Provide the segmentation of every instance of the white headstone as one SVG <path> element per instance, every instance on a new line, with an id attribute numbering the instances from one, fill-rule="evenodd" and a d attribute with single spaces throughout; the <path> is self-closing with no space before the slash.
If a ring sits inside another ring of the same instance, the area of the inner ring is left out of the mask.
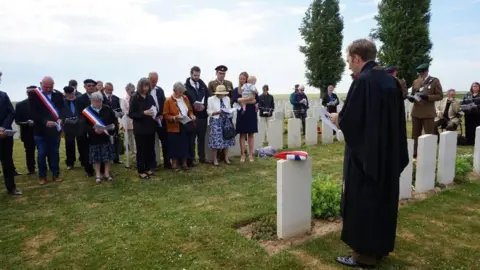
<path id="1" fill-rule="evenodd" d="M 293 237 L 302 235 L 310 231 L 311 227 L 311 196 L 312 174 L 312 162 L 310 158 L 304 161 L 282 160 L 277 161 L 277 237 L 280 239 L 287 239 Z"/>
<path id="2" fill-rule="evenodd" d="M 474 172 L 478 174 L 480 173 L 480 126 L 476 128 L 475 133 L 475 140 L 474 151 L 474 155 L 473 159 L 474 159 L 473 163 L 474 167 Z"/>
<path id="3" fill-rule="evenodd" d="M 241 156 L 240 142 L 239 141 L 240 136 L 238 134 L 235 138 L 235 145 L 229 148 L 229 155 L 230 157 L 234 157 Z"/>
<path id="4" fill-rule="evenodd" d="M 318 133 L 317 129 L 318 125 L 318 119 L 317 119 L 313 117 L 307 117 L 305 120 L 306 129 L 305 136 L 305 144 L 308 145 L 316 145 L 318 142 Z"/>
<path id="5" fill-rule="evenodd" d="M 289 103 L 285 103 L 284 106 L 285 118 L 288 118 L 286 119 L 293 117 L 292 114 L 293 106 L 288 102 Z"/>
<path id="6" fill-rule="evenodd" d="M 323 106 L 319 105 L 315 107 L 312 111 L 312 117 L 316 119 L 316 121 L 319 121 L 320 119 L 320 111 L 322 107 Z"/>
<path id="7" fill-rule="evenodd" d="M 344 137 L 343 132 L 340 130 L 339 129 L 336 133 L 336 135 L 337 141 L 342 142 L 345 140 Z"/>
<path id="8" fill-rule="evenodd" d="M 204 146 L 205 144 L 205 156 L 207 161 L 213 161 L 212 158 L 213 160 L 212 154 L 212 150 L 208 145 L 210 134 L 211 128 L 210 124 L 208 124 L 206 130 L 205 141 Z"/>
<path id="9" fill-rule="evenodd" d="M 301 121 L 302 120 L 293 118 L 288 120 L 287 130 L 288 136 L 288 148 L 296 148 L 301 146 Z"/>
<path id="10" fill-rule="evenodd" d="M 411 198 L 412 194 L 412 188 L 413 166 L 413 156 L 414 140 L 412 139 L 407 139 L 408 151 L 409 162 L 408 164 L 403 171 L 400 176 L 399 193 L 399 199 L 406 199 Z"/>
<path id="11" fill-rule="evenodd" d="M 158 135 L 158 133 L 156 133 L 155 136 L 155 155 L 157 164 L 159 164 L 161 163 L 161 159 L 162 153 L 160 146 L 160 141 Z"/>
<path id="12" fill-rule="evenodd" d="M 269 140 L 269 146 L 270 146 L 277 150 L 283 148 L 283 120 L 279 120 L 275 119 L 274 120 L 270 120 L 269 124 L 269 128 L 268 132 L 269 132 L 268 136 Z"/>
<path id="13" fill-rule="evenodd" d="M 458 135 L 457 132 L 451 131 L 445 131 L 440 134 L 439 152 L 438 157 L 437 175 L 439 183 L 447 185 L 452 183 L 455 177 L 456 156 L 457 142 Z"/>
<path id="14" fill-rule="evenodd" d="M 317 109 L 317 106 L 314 106 L 310 107 L 307 111 L 307 117 L 313 117 L 314 111 L 318 110 Z"/>
<path id="15" fill-rule="evenodd" d="M 284 112 L 282 111 L 275 111 L 273 114 L 273 119 L 279 120 L 283 120 L 284 118 Z"/>
<path id="16" fill-rule="evenodd" d="M 321 134 L 322 139 L 322 143 L 324 144 L 328 144 L 333 143 L 334 136 L 333 135 L 333 129 L 329 126 L 323 122 L 322 123 Z"/>
<path id="17" fill-rule="evenodd" d="M 258 131 L 259 132 L 255 133 L 255 144 L 256 144 L 255 148 L 257 148 L 263 146 L 264 140 L 265 142 L 266 130 L 266 121 L 268 121 L 268 118 L 262 117 L 258 117 Z"/>
<path id="18" fill-rule="evenodd" d="M 435 172 L 436 166 L 437 144 L 437 135 L 423 135 L 418 138 L 417 161 L 415 183 L 415 190 L 419 193 L 423 193 L 434 189 L 435 185 Z"/>

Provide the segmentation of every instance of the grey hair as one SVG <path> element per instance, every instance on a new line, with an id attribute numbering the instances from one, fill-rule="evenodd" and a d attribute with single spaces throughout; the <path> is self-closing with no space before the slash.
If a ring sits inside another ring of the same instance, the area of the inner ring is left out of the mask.
<path id="1" fill-rule="evenodd" d="M 301 89 L 305 90 L 305 85 L 301 84 L 300 84 L 298 88 L 300 90 Z"/>
<path id="2" fill-rule="evenodd" d="M 135 90 L 135 87 L 132 83 L 128 83 L 125 88 L 126 89 L 131 89 Z"/>
<path id="3" fill-rule="evenodd" d="M 104 101 L 103 100 L 103 94 L 100 92 L 95 92 L 90 95 L 90 100 Z"/>
<path id="4" fill-rule="evenodd" d="M 112 83 L 111 82 L 107 82 L 103 85 L 105 86 L 109 86 L 113 88 L 114 88 Z"/>
<path id="5" fill-rule="evenodd" d="M 178 90 L 182 92 L 182 93 L 186 91 L 186 89 L 185 85 L 181 82 L 176 82 L 173 86 L 173 90 L 174 92 Z"/>

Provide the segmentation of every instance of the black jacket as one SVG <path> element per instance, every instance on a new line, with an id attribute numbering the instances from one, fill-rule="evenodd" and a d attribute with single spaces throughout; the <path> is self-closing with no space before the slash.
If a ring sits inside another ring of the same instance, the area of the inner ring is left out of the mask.
<path id="1" fill-rule="evenodd" d="M 15 118 L 15 110 L 9 98 L 7 93 L 0 91 L 0 127 L 4 128 L 5 129 L 12 129 L 12 124 Z"/>
<path id="2" fill-rule="evenodd" d="M 262 94 L 258 96 L 258 101 L 259 107 L 260 117 L 271 117 L 275 108 L 274 98 L 273 96 L 269 94 L 265 95 L 262 92 Z M 264 113 L 265 111 L 265 115 Z"/>
<path id="3" fill-rule="evenodd" d="M 144 99 L 140 94 L 137 93 L 131 97 L 130 102 L 130 106 L 128 116 L 133 120 L 134 134 L 144 135 L 153 134 L 156 132 L 158 125 L 156 121 L 150 116 L 145 115 L 144 111 L 149 109 L 153 106 L 156 106 L 154 99 L 151 95 L 147 95 Z M 162 110 L 160 113 L 163 113 L 163 107 Z"/>
<path id="4" fill-rule="evenodd" d="M 93 124 L 90 120 L 86 119 L 81 124 L 85 125 L 83 129 L 87 131 L 88 136 L 90 145 L 96 145 L 100 144 L 111 143 L 110 137 L 114 135 L 118 132 L 118 119 L 115 115 L 114 111 L 108 106 L 103 105 L 98 114 L 94 109 L 89 110 L 95 115 L 107 126 L 111 124 L 115 124 L 115 129 L 107 132 L 111 135 L 109 137 L 106 133 L 97 134 L 93 128 Z"/>
<path id="5" fill-rule="evenodd" d="M 34 123 L 34 136 L 59 136 L 60 132 L 54 127 L 47 127 L 46 124 L 49 120 L 54 122 L 57 120 L 54 116 L 42 101 L 38 95 L 37 97 L 36 91 L 32 91 L 28 93 L 28 101 Z M 54 89 L 51 93 L 51 100 L 57 111 L 60 119 L 64 119 L 63 113 L 64 105 L 63 101 L 64 97 L 62 93 Z"/>
<path id="6" fill-rule="evenodd" d="M 186 94 L 193 109 L 194 106 L 194 103 L 197 101 L 201 102 L 203 98 L 203 103 L 205 107 L 204 111 L 199 111 L 193 110 L 193 112 L 196 118 L 203 119 L 207 119 L 208 117 L 207 111 L 206 111 L 208 103 L 208 99 L 210 95 L 207 85 L 202 81 L 204 80 L 199 79 L 198 84 L 198 90 L 194 88 L 190 82 L 190 77 L 186 79 L 185 85 L 186 89 L 187 89 Z"/>
<path id="7" fill-rule="evenodd" d="M 339 101 L 338 96 L 334 93 L 332 93 L 330 97 L 327 92 L 322 99 L 322 105 L 328 109 L 326 110 L 330 113 L 338 112 L 337 111 L 337 106 L 339 105 Z M 331 101 L 333 101 L 335 102 L 335 106 L 326 105 Z"/>
<path id="8" fill-rule="evenodd" d="M 111 102 L 107 97 L 106 102 L 114 111 L 116 111 L 121 110 L 120 103 L 120 98 L 115 95 L 112 94 L 111 97 Z"/>
<path id="9" fill-rule="evenodd" d="M 16 112 L 15 116 L 15 120 L 16 124 L 20 127 L 20 139 L 23 141 L 31 140 L 33 138 L 34 134 L 34 127 L 27 124 L 20 124 L 26 122 L 29 120 L 33 120 L 31 115 L 29 106 L 28 99 L 24 99 L 16 104 L 15 110 Z"/>

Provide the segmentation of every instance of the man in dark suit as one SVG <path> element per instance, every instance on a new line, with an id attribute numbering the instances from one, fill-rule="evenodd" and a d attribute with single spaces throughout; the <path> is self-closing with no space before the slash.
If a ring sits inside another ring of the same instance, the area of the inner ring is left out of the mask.
<path id="1" fill-rule="evenodd" d="M 28 98 L 16 104 L 16 109 L 15 120 L 16 124 L 20 127 L 20 138 L 23 143 L 25 151 L 26 157 L 26 163 L 29 175 L 35 174 L 35 152 L 34 129 L 34 123 L 32 119 L 31 112 L 29 105 Z M 37 87 L 32 85 L 32 86 L 27 87 L 27 95 Z"/>
<path id="2" fill-rule="evenodd" d="M 76 151 L 75 147 L 77 144 L 78 151 L 80 154 L 79 158 L 81 165 L 84 159 L 88 159 L 88 157 L 83 156 L 78 139 L 80 135 L 80 128 L 79 117 L 78 112 L 76 108 L 76 97 L 75 90 L 72 86 L 68 86 L 63 88 L 65 97 L 64 102 L 64 106 L 65 106 L 63 114 L 65 119 L 63 125 L 64 136 L 65 140 L 65 144 L 66 160 L 67 170 L 71 170 L 74 166 L 76 159 Z"/>
<path id="3" fill-rule="evenodd" d="M 114 88 L 112 83 L 110 82 L 106 82 L 104 86 L 104 93 L 106 97 L 107 103 L 112 109 L 115 113 L 119 119 L 122 115 L 123 117 L 122 112 L 120 105 L 120 98 L 117 96 L 113 94 Z M 117 155 L 114 161 L 112 161 L 116 164 L 120 164 L 122 163 L 119 158 L 119 154 L 117 152 Z M 115 145 L 115 149 L 119 149 L 117 145 Z M 117 140 L 114 142 L 117 143 Z"/>
<path id="4" fill-rule="evenodd" d="M 79 97 L 83 94 L 81 93 L 77 90 L 78 84 L 76 80 L 73 79 L 69 81 L 68 86 L 73 87 L 74 89 L 74 94 L 77 99 Z"/>
<path id="5" fill-rule="evenodd" d="M 14 174 L 15 170 L 13 160 L 13 136 L 7 136 L 5 130 L 12 130 L 12 124 L 15 118 L 15 111 L 7 93 L 0 91 L 0 161 L 2 165 L 3 177 L 7 192 L 12 195 L 21 195 L 22 193 L 16 189 Z M 0 81 L 2 74 L 0 71 Z"/>
<path id="6" fill-rule="evenodd" d="M 49 166 L 52 173 L 54 182 L 61 182 L 64 180 L 59 177 L 60 172 L 59 167 L 59 150 L 61 127 L 63 115 L 64 103 L 64 98 L 62 93 L 53 89 L 54 85 L 54 80 L 47 76 L 41 81 L 41 87 L 28 93 L 28 101 L 32 112 L 32 116 L 34 123 L 34 138 L 38 153 L 37 159 L 40 184 L 43 185 L 47 183 L 47 164 L 46 160 L 48 155 Z"/>
<path id="7" fill-rule="evenodd" d="M 150 72 L 148 77 L 151 83 L 152 89 L 151 94 L 154 99 L 156 105 L 158 110 L 157 117 L 162 123 L 162 127 L 157 127 L 157 133 L 162 145 L 162 151 L 164 162 L 164 169 L 170 169 L 172 168 L 170 160 L 168 156 L 168 134 L 166 128 L 166 122 L 163 118 L 163 110 L 164 104 L 166 99 L 164 91 L 161 87 L 157 86 L 158 80 L 158 74 L 155 72 Z M 152 161 L 155 162 L 154 167 L 158 167 L 158 160 Z"/>
<path id="8" fill-rule="evenodd" d="M 190 77 L 186 79 L 185 86 L 187 90 L 186 93 L 196 118 L 196 127 L 191 137 L 190 148 L 190 154 L 192 158 L 187 161 L 188 166 L 193 166 L 195 157 L 195 139 L 197 142 L 197 152 L 200 163 L 206 163 L 205 150 L 205 139 L 208 120 L 208 115 L 206 111 L 208 98 L 210 97 L 208 87 L 200 77 L 201 69 L 197 66 L 193 66 L 190 71 Z"/>
<path id="9" fill-rule="evenodd" d="M 89 162 L 89 143 L 86 130 L 80 129 L 80 133 L 77 138 L 77 142 L 79 145 L 79 149 L 82 165 L 88 177 L 94 177 L 94 171 L 93 167 Z M 81 116 L 84 109 L 91 105 L 90 98 L 91 94 L 97 91 L 97 82 L 92 79 L 87 79 L 83 81 L 86 92 L 76 99 L 76 104 L 77 115 Z M 108 105 L 106 97 L 105 96 L 103 101 L 104 105 Z M 80 117 L 80 122 L 83 121 L 83 117 Z M 83 125 L 80 123 L 80 126 L 85 126 Z"/>

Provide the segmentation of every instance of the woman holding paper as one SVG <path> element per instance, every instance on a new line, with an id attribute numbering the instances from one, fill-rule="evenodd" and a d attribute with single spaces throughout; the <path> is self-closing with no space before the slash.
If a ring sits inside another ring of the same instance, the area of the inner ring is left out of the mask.
<path id="1" fill-rule="evenodd" d="M 136 152 L 137 171 L 141 179 L 147 179 L 154 174 L 151 169 L 151 164 L 155 157 L 154 146 L 155 148 L 155 135 L 158 123 L 155 121 L 156 111 L 155 102 L 152 96 L 149 94 L 152 88 L 150 82 L 146 77 L 139 80 L 137 87 L 137 91 L 130 99 L 130 104 L 128 116 L 133 120 L 133 130 L 135 139 L 137 154 Z"/>
<path id="2" fill-rule="evenodd" d="M 192 108 L 187 96 L 183 95 L 186 90 L 184 83 L 176 82 L 173 87 L 173 95 L 166 99 L 163 110 L 164 119 L 166 119 L 168 136 L 169 150 L 169 156 L 172 160 L 172 168 L 175 173 L 179 171 L 178 164 L 180 161 L 183 171 L 188 171 L 187 159 L 194 158 L 190 156 L 190 145 L 191 141 L 189 136 L 189 130 L 195 129 L 195 117 L 193 113 Z"/>
<path id="3" fill-rule="evenodd" d="M 96 183 L 100 184 L 102 180 L 102 177 L 100 169 L 101 164 L 104 163 L 104 174 L 103 178 L 111 182 L 113 179 L 110 174 L 110 162 L 116 158 L 115 148 L 113 142 L 113 137 L 118 131 L 118 120 L 113 110 L 107 106 L 103 107 L 103 95 L 99 92 L 94 92 L 90 97 L 91 105 L 82 111 L 82 116 L 87 119 L 83 122 L 89 138 L 89 161 L 94 167 L 96 178 Z"/>
<path id="4" fill-rule="evenodd" d="M 210 131 L 208 145 L 212 150 L 212 158 L 214 166 L 219 166 L 217 158 L 217 151 L 223 149 L 224 151 L 225 160 L 226 165 L 231 163 L 228 157 L 228 148 L 234 146 L 235 142 L 235 137 L 229 138 L 225 138 L 224 134 L 224 130 L 229 129 L 235 129 L 231 120 L 232 116 L 232 110 L 230 102 L 229 93 L 224 85 L 218 85 L 214 94 L 215 95 L 208 98 L 208 103 L 207 112 L 210 117 L 210 125 L 211 129 Z"/>

